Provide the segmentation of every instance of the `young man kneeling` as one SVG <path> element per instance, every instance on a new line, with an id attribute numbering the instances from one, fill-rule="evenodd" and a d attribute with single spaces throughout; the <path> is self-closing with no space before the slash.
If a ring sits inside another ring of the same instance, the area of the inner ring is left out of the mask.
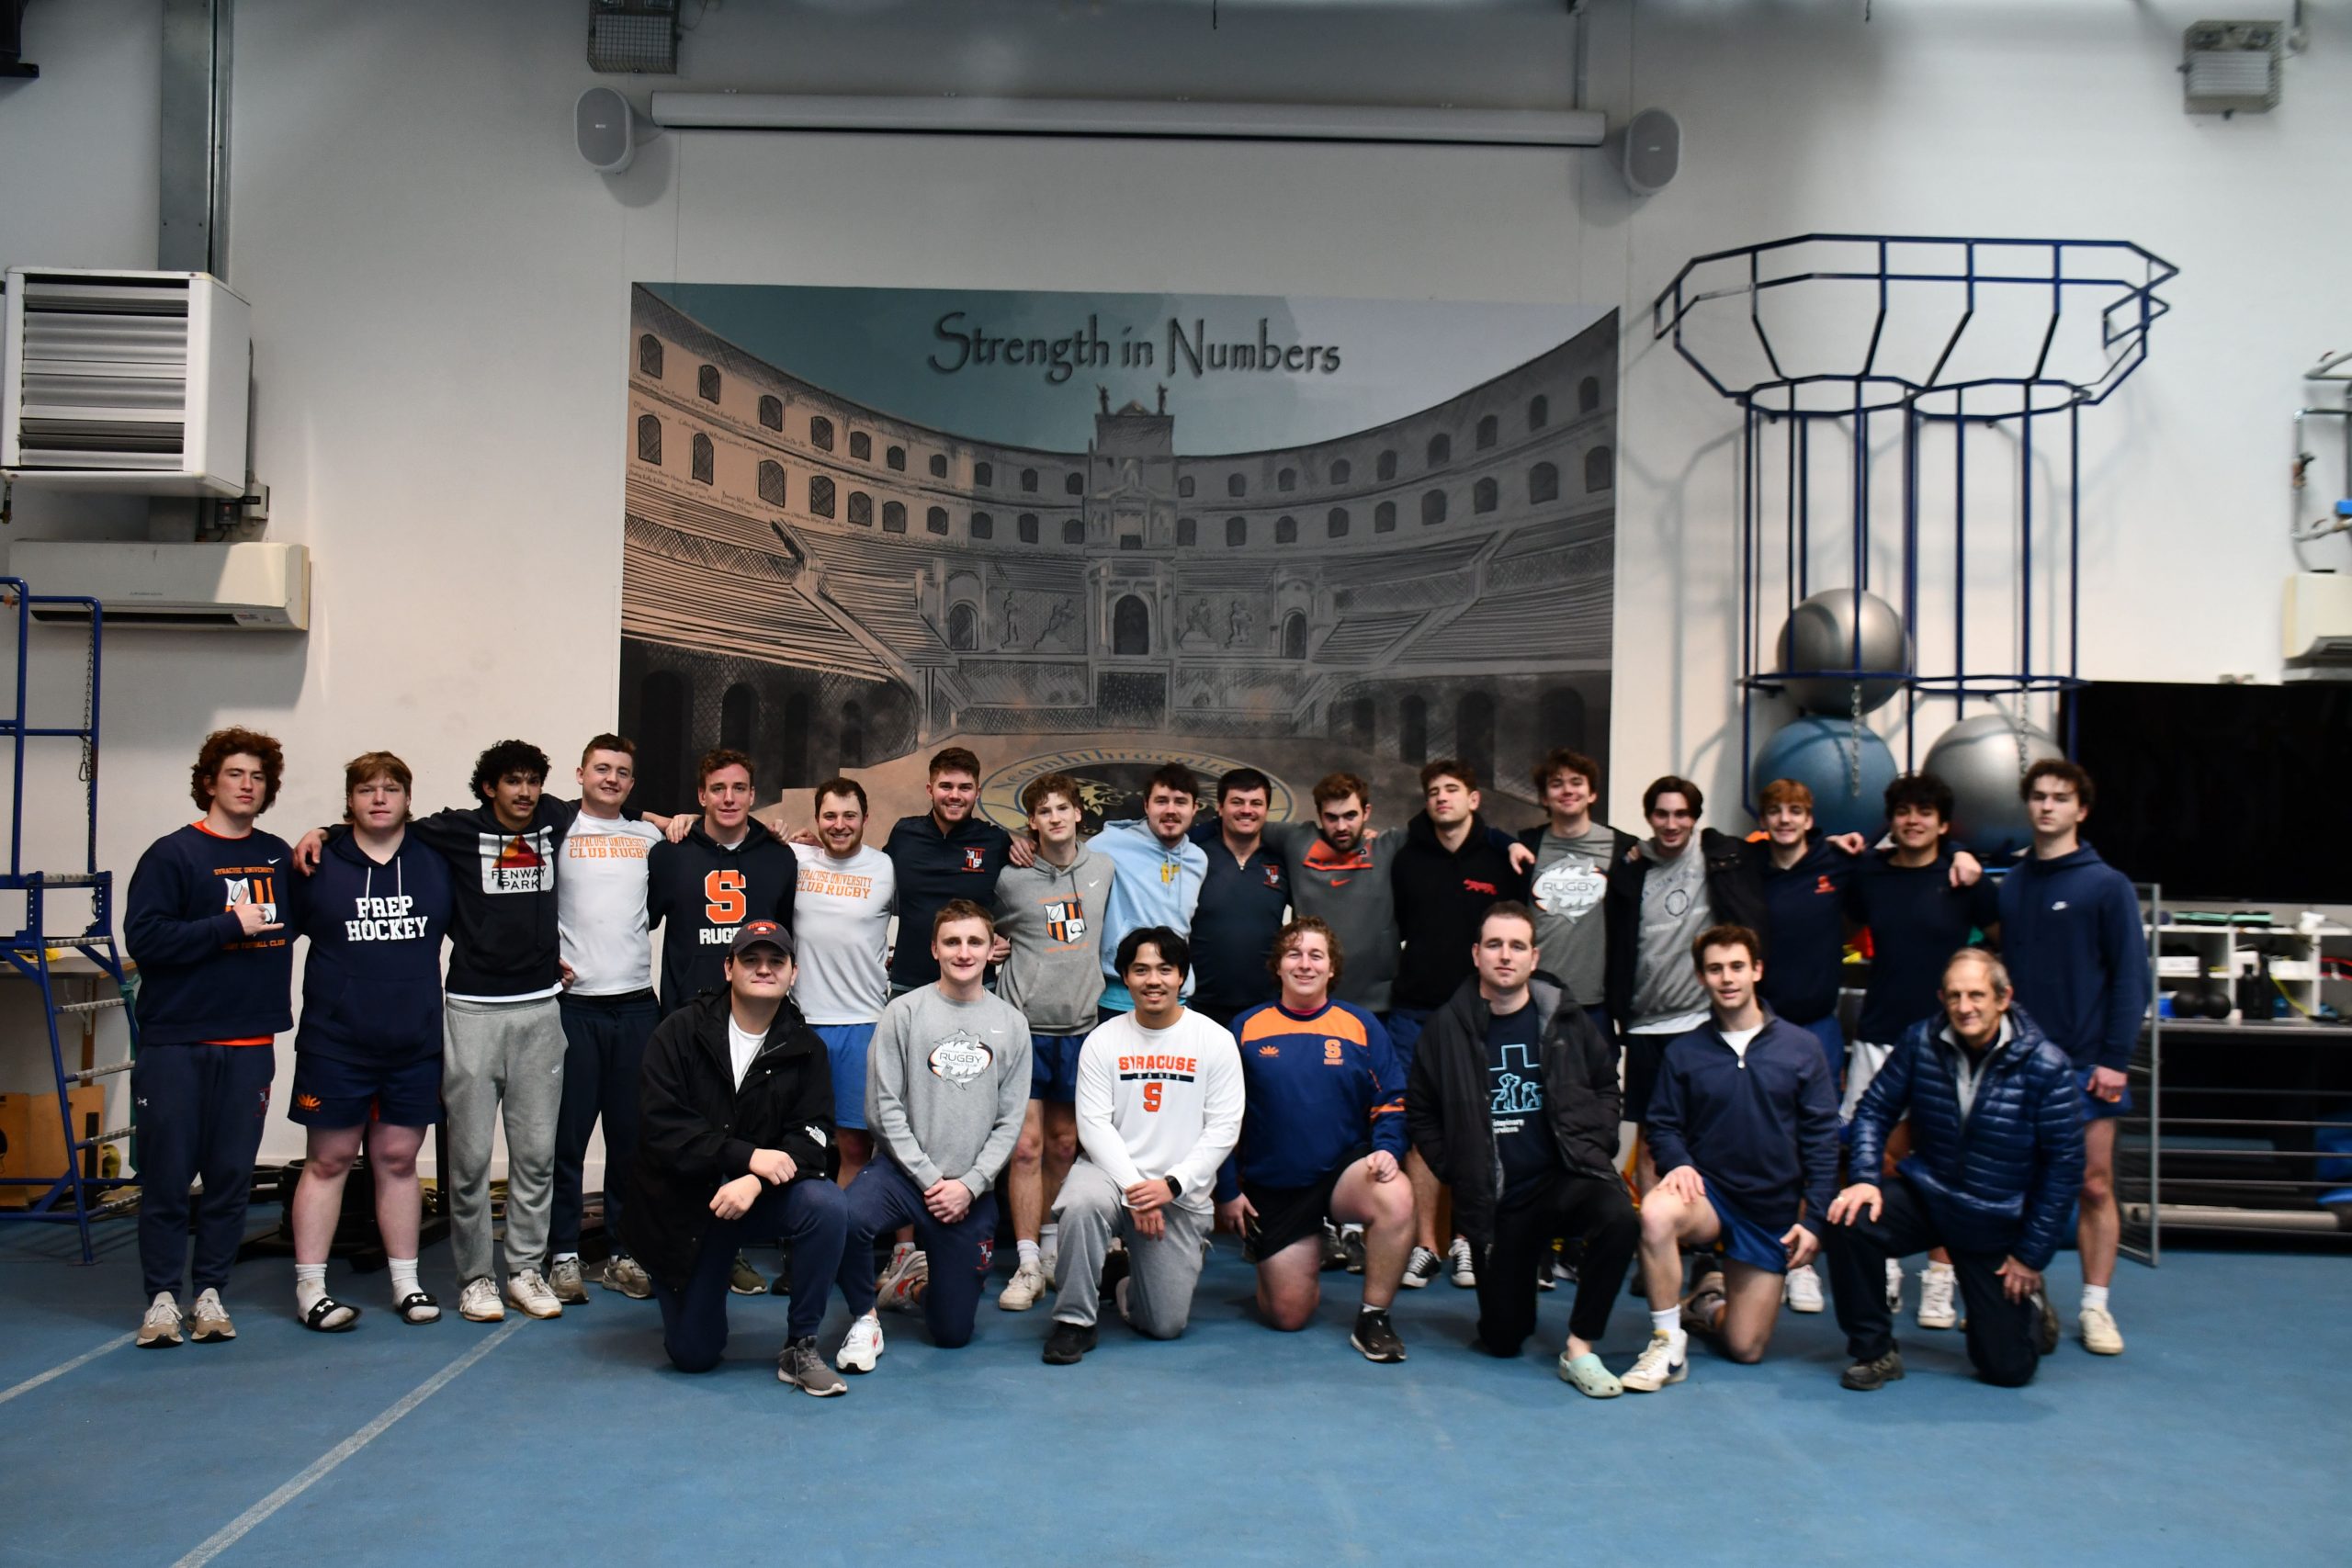
<path id="1" fill-rule="evenodd" d="M 1731 1360 L 1749 1364 L 1760 1359 L 1777 1321 L 1783 1271 L 1812 1260 L 1836 1183 L 1839 1126 L 1830 1066 L 1815 1032 L 1768 1012 L 1756 994 L 1763 971 L 1758 936 L 1746 927 L 1721 924 L 1704 932 L 1693 942 L 1692 962 L 1710 998 L 1710 1021 L 1669 1043 L 1662 1057 L 1646 1133 L 1662 1175 L 1641 1206 L 1642 1260 L 1654 1325 L 1651 1343 L 1621 1382 L 1628 1391 L 1655 1392 L 1687 1376 L 1685 1324 L 1680 1320 L 1681 1247 L 1721 1247 L 1724 1274 L 1707 1273 L 1694 1297 L 1691 1327 L 1721 1337 L 1721 1348 Z"/>
<path id="2" fill-rule="evenodd" d="M 629 1247 L 651 1278 L 663 1322 L 665 1352 L 679 1371 L 700 1372 L 718 1365 L 726 1344 L 729 1276 L 739 1244 L 745 1235 L 782 1236 L 787 1244 L 793 1288 L 786 1345 L 776 1359 L 778 1380 L 820 1396 L 842 1393 L 846 1386 L 815 1348 L 830 1281 L 838 1271 L 846 1228 L 845 1199 L 825 1170 L 833 1138 L 831 1086 L 827 1049 L 788 998 L 795 972 L 790 932 L 773 921 L 748 921 L 738 929 L 723 962 L 726 990 L 706 992 L 660 1023 L 648 1044 L 640 1089 L 640 1115 L 626 1220 Z"/>

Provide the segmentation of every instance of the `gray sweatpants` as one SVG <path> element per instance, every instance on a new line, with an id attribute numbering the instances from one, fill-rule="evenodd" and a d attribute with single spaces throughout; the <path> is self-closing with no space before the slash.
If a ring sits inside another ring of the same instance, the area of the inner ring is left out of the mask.
<path id="1" fill-rule="evenodd" d="M 508 1271 L 543 1268 L 549 1240 L 554 1168 L 567 1043 L 556 998 L 495 1004 L 445 998 L 445 1050 L 442 1091 L 446 1109 L 453 1254 L 461 1284 L 492 1276 L 494 1251 L 488 1182 L 495 1134 L 503 1117 L 507 1146 L 506 1253 Z"/>
<path id="2" fill-rule="evenodd" d="M 1059 1192 L 1055 1215 L 1058 1224 L 1057 1294 L 1052 1317 L 1058 1322 L 1092 1325 L 1097 1318 L 1100 1279 L 1112 1235 L 1123 1237 L 1131 1262 L 1125 1314 L 1131 1326 L 1149 1337 L 1167 1339 L 1181 1335 L 1188 1322 L 1194 1288 L 1203 1266 L 1202 1244 L 1213 1217 L 1176 1204 L 1165 1206 L 1166 1233 L 1159 1238 L 1142 1237 L 1114 1179 L 1082 1157 L 1072 1168 Z"/>

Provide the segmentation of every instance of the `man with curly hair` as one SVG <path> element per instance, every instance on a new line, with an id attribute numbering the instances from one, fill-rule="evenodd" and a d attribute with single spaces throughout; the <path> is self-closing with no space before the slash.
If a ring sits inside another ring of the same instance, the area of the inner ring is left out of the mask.
<path id="1" fill-rule="evenodd" d="M 189 1337 L 201 1343 L 232 1340 L 236 1333 L 220 1297 L 243 1237 L 248 1191 L 275 1074 L 274 1035 L 290 1027 L 291 931 L 298 915 L 288 845 L 254 824 L 277 798 L 285 765 L 277 739 L 253 730 L 231 727 L 208 735 L 191 773 L 191 795 L 202 817 L 155 841 L 141 857 L 130 883 L 125 922 L 126 949 L 141 971 L 137 1010 L 141 1045 L 130 1077 L 141 1185 L 138 1236 L 148 1305 L 136 1341 L 146 1348 L 182 1343 L 181 1290 L 191 1226 L 190 1183 L 200 1175 L 204 1192 L 193 1206 L 195 1235 Z"/>

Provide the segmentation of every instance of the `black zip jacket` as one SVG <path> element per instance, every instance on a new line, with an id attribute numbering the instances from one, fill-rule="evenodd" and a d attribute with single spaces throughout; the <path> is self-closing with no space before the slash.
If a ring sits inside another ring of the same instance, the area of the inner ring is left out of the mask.
<path id="1" fill-rule="evenodd" d="M 730 851 L 714 841 L 700 822 L 680 841 L 656 843 L 648 855 L 648 924 L 665 928 L 659 998 L 664 1015 L 683 1010 L 701 991 L 724 986 L 722 963 L 737 929 L 748 920 L 767 919 L 790 929 L 799 865 L 791 847 L 753 818 L 742 841 Z"/>
<path id="2" fill-rule="evenodd" d="M 1622 844 L 1610 868 L 1604 900 L 1607 942 L 1606 1007 L 1621 1030 L 1631 1020 L 1639 941 L 1643 886 L 1651 863 L 1645 853 L 1636 858 L 1632 852 L 1640 843 Z M 1705 881 L 1714 922 L 1743 925 L 1755 931 L 1767 946 L 1765 959 L 1769 967 L 1771 933 L 1761 876 L 1744 840 L 1704 828 L 1694 849 L 1706 859 Z"/>
<path id="3" fill-rule="evenodd" d="M 1491 832 L 1484 817 L 1474 817 L 1470 831 L 1458 851 L 1447 852 L 1426 811 L 1416 815 L 1406 829 L 1406 844 L 1392 865 L 1390 878 L 1399 931 L 1405 945 L 1391 992 L 1392 1007 L 1425 1010 L 1442 1007 L 1473 971 L 1472 953 L 1485 912 L 1496 901 L 1528 897 L 1527 881 L 1510 867 L 1508 838 Z"/>
<path id="4" fill-rule="evenodd" d="M 1487 1039 L 1491 1012 L 1474 976 L 1427 1022 L 1409 1072 L 1405 1105 L 1408 1136 L 1440 1179 L 1453 1189 L 1454 1225 L 1481 1250 L 1491 1241 L 1501 1178 L 1494 1134 Z M 1622 1102 L 1615 1043 L 1602 1035 L 1580 1006 L 1564 1005 L 1563 988 L 1539 978 L 1530 987 L 1542 1021 L 1539 1048 L 1544 1110 L 1565 1171 L 1581 1177 L 1618 1181 L 1614 1162 Z"/>
<path id="5" fill-rule="evenodd" d="M 658 1024 L 646 1048 L 639 1083 L 640 1120 L 631 1164 L 625 1222 L 628 1246 L 654 1279 L 675 1289 L 685 1284 L 710 1224 L 709 1203 L 721 1184 L 748 1173 L 750 1157 L 759 1148 L 779 1149 L 798 1168 L 795 1180 L 824 1180 L 834 1140 L 832 1088 L 827 1049 L 790 1000 L 785 1001 L 739 1088 L 735 1087 L 728 1038 L 730 1000 L 728 991 L 704 993 Z"/>

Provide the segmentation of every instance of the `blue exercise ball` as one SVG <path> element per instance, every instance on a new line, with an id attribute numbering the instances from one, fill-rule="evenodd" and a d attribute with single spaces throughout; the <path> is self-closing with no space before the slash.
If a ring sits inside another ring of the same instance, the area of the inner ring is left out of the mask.
<path id="1" fill-rule="evenodd" d="M 1771 736 L 1758 751 L 1752 767 L 1750 797 L 1770 782 L 1785 778 L 1804 784 L 1812 792 L 1816 829 L 1830 835 L 1859 831 L 1874 840 L 1884 827 L 1883 792 L 1899 773 L 1887 743 L 1866 727 L 1857 727 L 1849 720 L 1808 716 L 1797 718 Z"/>

